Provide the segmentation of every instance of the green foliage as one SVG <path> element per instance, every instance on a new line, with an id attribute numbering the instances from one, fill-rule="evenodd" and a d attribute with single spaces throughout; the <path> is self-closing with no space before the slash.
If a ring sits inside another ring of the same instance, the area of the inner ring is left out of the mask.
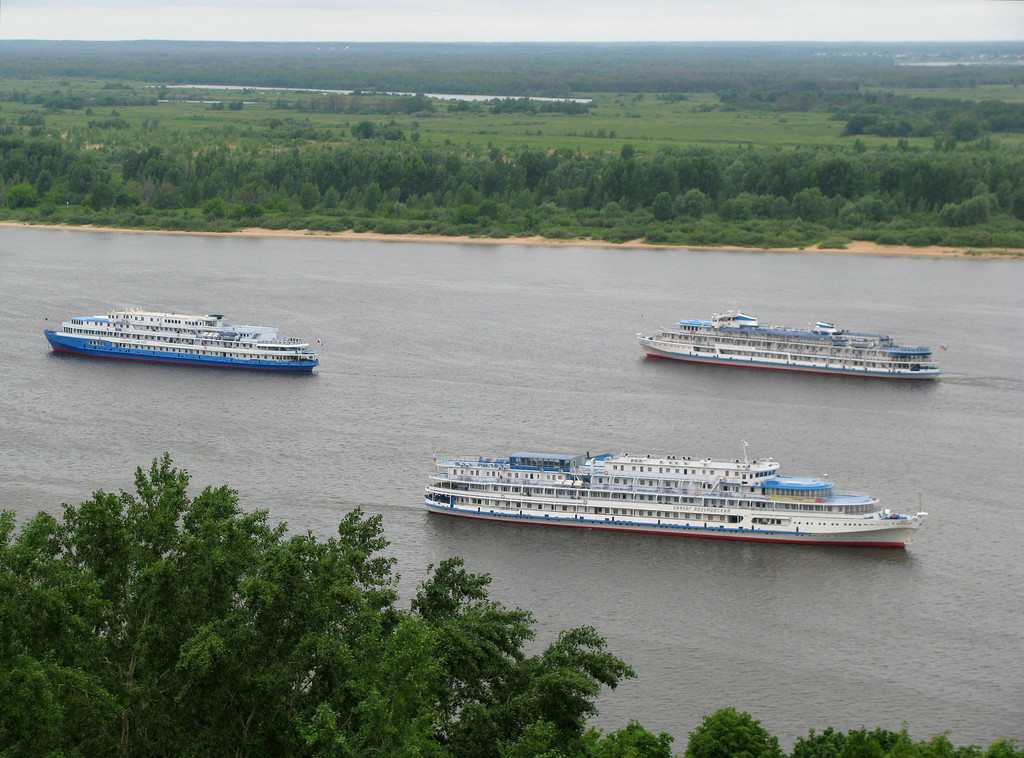
<path id="1" fill-rule="evenodd" d="M 95 669 L 102 662 L 90 640 L 107 611 L 94 577 L 78 572 L 66 556 L 61 555 L 61 525 L 45 513 L 38 515 L 15 537 L 13 515 L 7 511 L 0 516 L 0 630 L 0 703 L 0 753 L 15 756 L 48 755 L 89 755 L 104 742 L 95 725 L 112 724 L 119 710 L 114 698 L 105 690 L 101 677 Z"/>
<path id="2" fill-rule="evenodd" d="M 226 213 L 225 203 L 222 198 L 217 197 L 207 200 L 203 203 L 202 210 L 203 215 L 213 219 L 220 219 L 225 217 Z"/>
<path id="3" fill-rule="evenodd" d="M 986 752 L 977 746 L 955 747 L 944 733 L 925 741 L 913 743 L 905 725 L 900 732 L 894 732 L 879 728 L 869 731 L 864 728 L 844 734 L 829 728 L 819 735 L 812 729 L 806 738 L 798 738 L 792 753 L 792 758 L 1004 758 L 1011 758 L 1024 755 L 1024 750 L 1018 750 L 1014 740 L 997 739 Z"/>
<path id="4" fill-rule="evenodd" d="M 952 137 L 960 142 L 966 142 L 974 140 L 981 136 L 983 130 L 981 124 L 972 118 L 959 118 L 952 123 L 949 130 Z"/>
<path id="5" fill-rule="evenodd" d="M 0 514 L 0 663 L 0 752 L 4 755 L 371 755 L 461 756 L 498 755 L 502 745 L 524 749 L 542 739 L 553 754 L 575 755 L 599 690 L 633 674 L 589 628 L 567 631 L 540 655 L 527 657 L 521 647 L 533 637 L 529 612 L 505 609 L 487 597 L 488 577 L 468 574 L 458 558 L 443 562 L 420 587 L 409 612 L 398 610 L 396 584 L 379 517 L 366 518 L 357 509 L 340 520 L 336 537 L 321 542 L 309 534 L 288 535 L 284 525 L 269 526 L 265 511 L 243 512 L 232 489 L 208 488 L 193 498 L 188 493 L 189 477 L 165 456 L 135 475 L 135 493 L 98 493 L 77 507 L 65 506 L 63 523 L 42 513 L 15 535 L 13 515 Z"/>
<path id="6" fill-rule="evenodd" d="M 637 721 L 631 721 L 626 728 L 611 733 L 604 737 L 592 729 L 586 736 L 592 743 L 588 748 L 587 754 L 593 758 L 672 758 L 671 745 L 674 740 L 672 736 L 666 733 L 661 733 L 657 736 L 647 731 Z"/>
<path id="7" fill-rule="evenodd" d="M 358 139 L 369 139 L 374 137 L 377 132 L 377 127 L 372 122 L 364 120 L 353 126 L 351 130 L 354 137 Z"/>
<path id="8" fill-rule="evenodd" d="M 701 725 L 691 732 L 685 753 L 683 758 L 781 758 L 783 754 L 779 748 L 777 739 L 760 726 L 760 722 L 754 719 L 746 712 L 737 712 L 734 707 L 721 709 L 710 715 L 705 717 Z"/>
<path id="9" fill-rule="evenodd" d="M 943 206 L 939 216 L 944 225 L 958 227 L 970 226 L 983 223 L 989 219 L 991 208 L 991 201 L 986 196 L 977 196 L 966 200 L 960 204 L 949 203 Z"/>
<path id="10" fill-rule="evenodd" d="M 845 735 L 828 728 L 818 736 L 812 729 L 806 738 L 798 738 L 792 754 L 793 758 L 879 758 L 905 756 L 916 754 L 905 728 L 898 734 L 879 729 L 869 733 L 866 729 L 852 730 Z"/>
<path id="11" fill-rule="evenodd" d="M 522 659 L 491 682 L 486 697 L 465 702 L 457 724 L 451 729 L 448 744 L 452 755 L 479 758 L 523 753 L 525 749 L 537 750 L 539 744 L 574 755 L 583 749 L 586 718 L 596 713 L 593 701 L 602 685 L 614 688 L 621 679 L 634 675 L 631 669 L 604 649 L 604 641 L 592 628 L 580 628 L 561 633 L 559 639 L 538 656 Z"/>
<path id="12" fill-rule="evenodd" d="M 673 217 L 674 213 L 672 199 L 668 192 L 662 191 L 654 198 L 651 208 L 653 216 L 660 221 L 666 221 Z"/>
<path id="13" fill-rule="evenodd" d="M 401 233 L 406 229 L 453 234 L 536 234 L 567 239 L 585 237 L 618 241 L 642 237 L 669 244 L 727 244 L 771 247 L 785 237 L 786 246 L 815 244 L 825 237 L 889 239 L 898 243 L 1014 247 L 1024 230 L 1020 217 L 1021 159 L 968 153 L 938 158 L 892 151 L 861 153 L 810 148 L 790 153 L 776 150 L 664 150 L 651 155 L 624 150 L 630 157 L 492 149 L 482 156 L 389 141 L 363 140 L 337 147 L 310 145 L 292 150 L 234 154 L 215 148 L 201 149 L 187 161 L 158 146 L 114 154 L 108 163 L 100 152 L 80 155 L 58 143 L 14 136 L 0 162 L 0 172 L 33 180 L 8 185 L 8 213 L 31 220 L 33 186 L 46 187 L 45 218 L 54 223 L 110 223 L 109 209 L 135 210 L 116 219 L 121 224 L 180 229 L 203 228 L 197 221 L 272 228 L 359 228 Z M 324 219 L 345 216 L 345 222 Z"/>
<path id="14" fill-rule="evenodd" d="M 14 209 L 32 207 L 38 203 L 38 197 L 35 189 L 31 184 L 25 183 L 21 183 L 12 186 L 7 189 L 6 198 L 7 207 Z"/>

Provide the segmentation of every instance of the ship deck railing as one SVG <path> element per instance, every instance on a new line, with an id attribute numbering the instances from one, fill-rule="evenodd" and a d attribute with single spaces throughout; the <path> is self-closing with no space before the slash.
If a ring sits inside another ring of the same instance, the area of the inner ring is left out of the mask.
<path id="1" fill-rule="evenodd" d="M 653 336 L 640 336 L 647 341 L 678 347 L 732 349 L 751 354 L 766 354 L 785 353 L 806 358 L 823 358 L 840 359 L 844 357 L 862 357 L 869 351 L 873 351 L 875 358 L 892 360 L 930 356 L 933 350 L 925 346 L 893 346 L 882 344 L 854 343 L 833 343 L 809 344 L 762 340 L 728 342 L 696 338 L 691 335 L 677 332 L 667 332 Z"/>
<path id="2" fill-rule="evenodd" d="M 308 351 L 308 341 L 298 338 L 263 340 L 235 335 L 200 336 L 192 333 L 175 332 L 172 336 L 168 334 L 157 339 L 148 339 L 153 333 L 140 330 L 127 329 L 123 330 L 118 328 L 114 330 L 120 340 L 132 340 L 142 347 L 148 349 L 155 349 L 162 345 L 199 345 L 209 347 L 219 345 L 232 350 L 251 350 L 257 348 L 272 346 L 281 346 L 295 348 L 305 346 Z"/>
<path id="3" fill-rule="evenodd" d="M 499 458 L 486 458 L 475 455 L 466 455 L 462 456 L 455 456 L 436 460 L 437 465 L 469 465 L 478 467 L 493 468 L 507 468 L 509 462 L 507 458 L 503 459 Z M 489 477 L 486 481 L 493 481 Z M 479 481 L 485 481 L 482 477 Z M 462 479 L 467 477 L 456 477 Z"/>
<path id="4" fill-rule="evenodd" d="M 855 518 L 871 518 L 877 511 L 878 499 L 865 496 L 852 499 L 848 496 L 841 500 L 827 499 L 821 502 L 807 499 L 771 500 L 763 497 L 727 498 L 699 498 L 700 502 L 635 501 L 626 499 L 595 497 L 595 491 L 589 490 L 567 500 L 566 494 L 559 496 L 534 492 L 511 491 L 506 493 L 489 488 L 477 490 L 464 481 L 437 481 L 440 477 L 434 477 L 434 481 L 430 486 L 440 493 L 448 492 L 466 497 L 488 499 L 507 507 L 513 507 L 518 498 L 554 509 L 571 503 L 577 508 L 581 506 L 586 509 L 611 508 L 655 509 L 670 512 L 686 512 L 688 508 L 698 507 L 704 512 L 726 513 L 731 508 L 756 509 L 762 513 L 785 515 L 822 515 L 829 513 L 836 517 Z"/>
<path id="5" fill-rule="evenodd" d="M 145 336 L 160 335 L 172 339 L 239 344 L 243 342 L 256 345 L 278 345 L 293 346 L 309 344 L 307 340 L 294 337 L 283 337 L 261 338 L 261 334 L 257 333 L 225 332 L 213 332 L 207 329 L 199 328 L 173 328 L 161 326 L 155 327 L 143 324 L 114 324 L 112 331 L 123 336 Z"/>
<path id="6" fill-rule="evenodd" d="M 758 357 L 764 360 L 809 360 L 835 362 L 847 359 L 869 359 L 885 362 L 899 362 L 931 355 L 932 351 L 926 347 L 911 348 L 853 344 L 808 346 L 783 343 L 732 343 L 697 341 L 686 335 L 679 335 L 686 338 L 678 340 L 655 337 L 642 337 L 655 345 L 665 345 L 676 349 L 685 347 L 695 352 L 708 352 L 715 350 L 724 355 L 739 355 L 746 358 Z M 914 361 L 917 365 L 938 367 L 936 363 L 929 361 Z"/>
<path id="7" fill-rule="evenodd" d="M 578 498 L 586 498 L 588 493 L 603 493 L 620 492 L 647 495 L 661 495 L 703 498 L 732 501 L 762 502 L 770 505 L 790 503 L 797 504 L 819 504 L 839 506 L 873 504 L 878 500 L 867 493 L 857 492 L 830 493 L 826 495 L 790 496 L 776 495 L 766 495 L 762 493 L 741 493 L 695 487 L 662 488 L 647 486 L 624 487 L 620 485 L 586 483 L 586 486 L 573 486 L 573 481 L 584 483 L 577 479 L 561 482 L 539 482 L 512 478 L 507 480 L 484 477 L 460 475 L 451 475 L 446 472 L 439 472 L 430 478 L 439 484 L 486 485 L 484 492 L 492 492 L 499 495 L 507 493 L 492 488 L 497 484 L 517 488 L 508 490 L 507 494 L 553 499 L 574 495 Z M 543 489 L 562 489 L 562 493 L 554 495 L 544 493 Z M 473 465 L 488 466 L 486 459 Z"/>

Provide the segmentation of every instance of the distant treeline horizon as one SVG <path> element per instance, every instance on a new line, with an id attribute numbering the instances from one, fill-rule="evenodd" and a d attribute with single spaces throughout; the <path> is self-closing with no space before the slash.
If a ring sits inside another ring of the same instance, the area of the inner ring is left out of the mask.
<path id="1" fill-rule="evenodd" d="M 1024 42 L 901 42 L 847 43 L 829 42 L 473 43 L 241 42 L 0 40 L 0 67 L 9 78 L 85 77 L 178 84 L 220 84 L 260 87 L 324 88 L 369 91 L 443 92 L 457 94 L 566 97 L 581 92 L 742 92 L 779 90 L 830 91 L 874 87 L 929 88 L 1024 84 Z"/>

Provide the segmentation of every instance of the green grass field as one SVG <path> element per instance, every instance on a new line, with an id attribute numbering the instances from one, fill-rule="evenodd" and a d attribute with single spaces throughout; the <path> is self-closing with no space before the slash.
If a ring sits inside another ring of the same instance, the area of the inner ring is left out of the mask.
<path id="1" fill-rule="evenodd" d="M 892 92 L 896 94 L 909 97 L 932 98 L 943 98 L 955 100 L 981 101 L 988 100 L 999 100 L 1009 103 L 1024 103 L 1024 87 L 1008 85 L 979 85 L 972 87 L 940 88 L 910 88 L 895 90 L 888 88 L 880 88 L 864 87 L 863 92 Z"/>
<path id="2" fill-rule="evenodd" d="M 264 90 L 176 89 L 158 90 L 156 85 L 131 84 L 137 95 L 169 94 L 171 101 L 149 105 L 116 107 L 100 106 L 77 110 L 44 111 L 40 105 L 10 101 L 8 92 L 25 93 L 30 101 L 36 95 L 103 93 L 104 82 L 91 80 L 0 80 L 0 118 L 14 124 L 27 113 L 43 113 L 47 127 L 64 131 L 117 117 L 135 128 L 147 124 L 162 131 L 193 132 L 230 130 L 229 140 L 242 142 L 251 129 L 263 129 L 273 122 L 327 131 L 332 141 L 349 139 L 351 126 L 366 119 L 378 125 L 393 122 L 409 137 L 418 131 L 421 145 L 452 143 L 477 148 L 528 147 L 549 150 L 566 149 L 585 152 L 618 152 L 626 142 L 643 152 L 653 152 L 662 147 L 714 146 L 721 147 L 754 145 L 793 148 L 803 145 L 853 145 L 854 139 L 840 136 L 844 125 L 822 112 L 723 111 L 715 108 L 717 97 L 703 93 L 688 95 L 686 100 L 669 102 L 650 94 L 593 94 L 590 114 L 492 114 L 485 108 L 478 112 L 449 112 L 447 101 L 435 100 L 434 114 L 395 115 L 321 114 L 277 109 L 272 106 L 280 98 L 311 97 L 306 93 Z M 867 136 L 858 138 L 868 148 L 897 143 L 895 139 Z M 242 110 L 214 109 L 212 102 L 243 102 Z M 931 139 L 911 140 L 911 144 L 930 147 Z M 1024 135 L 1000 139 L 1023 144 Z M 97 139 L 105 132 L 96 129 Z"/>

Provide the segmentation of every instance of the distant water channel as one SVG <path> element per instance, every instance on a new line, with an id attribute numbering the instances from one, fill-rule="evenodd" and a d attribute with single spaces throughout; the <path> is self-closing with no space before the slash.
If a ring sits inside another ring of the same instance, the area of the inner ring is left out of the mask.
<path id="1" fill-rule="evenodd" d="M 322 94 L 383 94 L 397 96 L 414 96 L 419 93 L 405 92 L 384 92 L 370 91 L 364 92 L 352 90 L 246 86 L 242 85 L 223 85 L 181 84 L 179 85 L 168 85 L 168 89 L 201 89 L 234 91 L 307 92 Z M 425 97 L 433 99 L 472 102 L 484 102 L 496 99 L 520 99 L 515 96 L 497 95 L 449 94 L 425 93 Z M 562 98 L 529 96 L 524 99 L 542 102 L 565 102 L 588 103 L 593 101 L 589 98 Z"/>
<path id="2" fill-rule="evenodd" d="M 749 712 L 788 747 L 809 729 L 908 728 L 916 740 L 948 730 L 954 744 L 989 744 L 1001 735 L 1024 740 L 1024 529 L 1021 514 L 1024 438 L 1024 264 L 1018 261 L 349 241 L 318 238 L 247 238 L 0 228 L 0 506 L 24 518 L 88 499 L 94 490 L 131 489 L 134 469 L 166 451 L 193 476 L 193 487 L 226 484 L 238 490 L 244 508 L 268 508 L 274 521 L 327 538 L 350 508 L 381 514 L 407 597 L 432 563 L 458 554 L 472 571 L 491 574 L 493 598 L 536 614 L 539 647 L 565 628 L 592 624 L 639 675 L 599 699 L 598 727 L 617 730 L 634 717 L 650 730 L 672 732 L 679 752 L 703 716 L 727 705 Z M 764 545 L 476 523 L 426 515 L 420 503 L 434 455 L 505 455 L 516 451 L 656 453 L 742 457 L 744 439 L 752 455 L 775 457 L 789 475 L 829 475 L 842 489 L 871 492 L 895 510 L 930 512 L 915 544 L 906 551 Z M 946 374 L 936 383 L 904 383 L 684 365 L 642 358 L 634 334 L 678 320 L 738 307 L 770 323 L 801 325 L 820 319 L 935 347 Z M 52 354 L 41 332 L 63 319 L 125 306 L 226 314 L 228 320 L 277 325 L 285 335 L 321 340 L 321 366 L 312 376 L 282 376 L 95 361 Z"/>

